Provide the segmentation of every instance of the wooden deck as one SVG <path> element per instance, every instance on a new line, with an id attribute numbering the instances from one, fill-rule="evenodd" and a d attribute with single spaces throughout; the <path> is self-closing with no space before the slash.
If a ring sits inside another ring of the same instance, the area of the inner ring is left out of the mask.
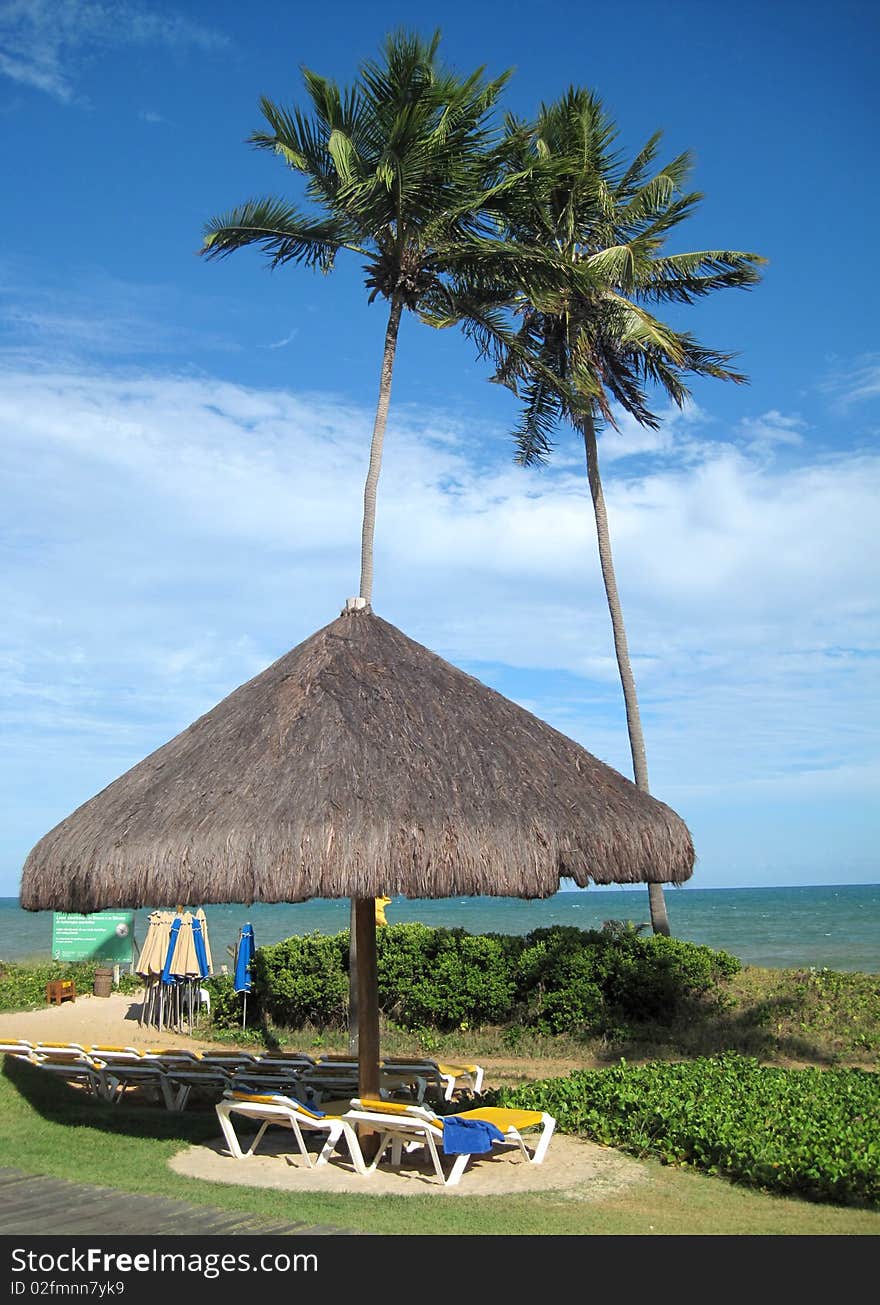
<path id="1" fill-rule="evenodd" d="M 76 1183 L 51 1177 L 30 1175 L 12 1168 L 0 1168 L 0 1235 L 23 1235 L 176 1236 L 352 1235 L 352 1231 L 332 1226 L 262 1219 L 210 1206 L 192 1204 L 181 1200 L 123 1192 L 114 1188 Z"/>

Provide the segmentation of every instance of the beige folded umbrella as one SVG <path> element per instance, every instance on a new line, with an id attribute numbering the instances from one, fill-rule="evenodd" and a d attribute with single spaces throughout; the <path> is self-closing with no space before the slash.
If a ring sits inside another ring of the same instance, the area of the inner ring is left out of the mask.
<path id="1" fill-rule="evenodd" d="M 213 964 L 210 946 L 207 922 L 204 910 L 200 907 L 196 912 L 196 917 L 199 921 L 201 926 L 209 974 L 213 975 Z"/>
<path id="2" fill-rule="evenodd" d="M 147 979 L 161 975 L 168 949 L 170 928 L 174 916 L 169 912 L 155 911 L 150 914 L 148 930 L 136 967 L 136 973 Z"/>
<path id="3" fill-rule="evenodd" d="M 185 912 L 179 917 L 180 926 L 168 969 L 169 974 L 176 978 L 200 978 L 200 968 L 194 945 L 192 926 L 192 913 Z"/>

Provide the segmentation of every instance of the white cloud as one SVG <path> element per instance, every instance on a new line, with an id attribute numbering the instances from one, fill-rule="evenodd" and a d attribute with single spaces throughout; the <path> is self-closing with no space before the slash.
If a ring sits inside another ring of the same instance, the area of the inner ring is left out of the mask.
<path id="1" fill-rule="evenodd" d="M 126 46 L 162 46 L 166 48 L 212 50 L 227 44 L 227 37 L 172 11 L 160 12 L 130 0 L 3 0 L 0 5 L 0 75 L 69 103 L 77 98 L 76 86 L 83 59 L 99 52 Z"/>
<path id="2" fill-rule="evenodd" d="M 739 425 L 746 448 L 755 452 L 771 449 L 775 446 L 782 445 L 796 446 L 803 443 L 806 422 L 799 417 L 787 415 L 773 409 L 756 418 L 744 418 Z"/>
<path id="3" fill-rule="evenodd" d="M 867 402 L 880 396 L 880 355 L 874 353 L 864 355 L 848 365 L 836 367 L 828 378 L 822 382 L 820 389 L 834 396 L 839 410 L 846 411 L 855 404 Z"/>
<path id="4" fill-rule="evenodd" d="M 270 349 L 274 350 L 285 347 L 294 341 L 298 334 L 298 328 L 295 328 L 284 337 L 266 346 Z"/>
<path id="5" fill-rule="evenodd" d="M 32 366 L 44 370 L 47 358 L 64 359 L 72 369 L 81 358 L 157 355 L 194 347 L 228 351 L 238 347 L 212 330 L 189 328 L 181 324 L 180 293 L 174 285 L 119 281 L 96 268 L 71 266 L 67 271 L 73 286 L 42 286 L 35 283 L 33 268 L 0 260 L 0 350 L 7 356 L 29 357 Z"/>

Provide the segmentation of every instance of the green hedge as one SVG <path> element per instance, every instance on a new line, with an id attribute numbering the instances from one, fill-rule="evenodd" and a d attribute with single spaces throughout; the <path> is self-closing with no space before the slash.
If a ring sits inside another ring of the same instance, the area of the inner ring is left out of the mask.
<path id="1" fill-rule="evenodd" d="M 524 936 L 480 935 L 412 923 L 384 926 L 377 931 L 377 976 L 380 1007 L 385 1018 L 409 1032 L 429 1028 L 444 1032 L 508 1024 L 545 1033 L 599 1034 L 632 1021 L 672 1022 L 697 1004 L 720 1000 L 722 982 L 741 968 L 736 957 L 695 944 L 661 936 L 640 937 L 635 931 L 586 931 L 560 926 L 536 930 Z M 297 936 L 257 950 L 252 967 L 253 987 L 248 1009 L 282 1027 L 340 1028 L 346 1023 L 348 995 L 348 930 L 337 934 Z M 240 1002 L 216 979 L 212 988 L 212 1017 L 219 1028 L 240 1021 Z"/>
<path id="2" fill-rule="evenodd" d="M 72 963 L 50 961 L 37 964 L 22 964 L 5 961 L 0 969 L 0 1012 L 12 1012 L 36 1009 L 46 1005 L 45 989 L 47 982 L 64 979 L 73 979 L 78 994 L 92 993 L 96 968 L 104 962 L 90 961 Z M 141 985 L 141 978 L 121 975 L 118 991 L 135 992 Z"/>
<path id="3" fill-rule="evenodd" d="M 471 935 L 462 930 L 430 928 L 420 924 L 400 924 L 381 928 L 377 933 L 377 976 L 381 1011 L 400 1027 L 411 1030 L 427 1027 L 446 1031 L 502 1023 L 511 1018 L 517 998 L 516 976 L 507 939 L 493 935 Z"/>
<path id="4" fill-rule="evenodd" d="M 785 1069 L 760 1065 L 758 1061 L 727 1052 L 721 1056 L 680 1063 L 653 1062 L 639 1068 L 622 1062 L 613 1068 L 577 1071 L 565 1078 L 545 1080 L 513 1089 L 499 1089 L 486 1097 L 494 1103 L 546 1110 L 556 1118 L 559 1128 L 632 1153 L 698 1169 L 770 1191 L 844 1204 L 880 1205 L 880 1076 L 861 1069 Z"/>
<path id="5" fill-rule="evenodd" d="M 345 1023 L 348 998 L 348 931 L 334 935 L 313 934 L 292 937 L 276 944 L 257 949 L 251 966 L 254 999 L 258 1007 L 277 1024 L 298 1027 L 310 1024 L 317 1026 L 336 1026 Z"/>

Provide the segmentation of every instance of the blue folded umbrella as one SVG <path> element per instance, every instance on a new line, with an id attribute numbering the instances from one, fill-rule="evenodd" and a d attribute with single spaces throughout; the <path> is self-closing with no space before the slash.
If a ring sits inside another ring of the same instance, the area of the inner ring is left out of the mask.
<path id="1" fill-rule="evenodd" d="M 479 1154 L 491 1151 L 493 1141 L 504 1141 L 504 1134 L 497 1126 L 485 1120 L 466 1118 L 454 1115 L 445 1117 L 443 1121 L 443 1154 Z"/>
<path id="2" fill-rule="evenodd" d="M 252 980 L 249 968 L 253 958 L 255 949 L 253 928 L 250 923 L 246 923 L 241 928 L 235 968 L 234 985 L 235 992 L 249 992 L 252 987 Z"/>
<path id="3" fill-rule="evenodd" d="M 210 972 L 201 921 L 198 917 L 194 916 L 192 922 L 193 941 L 201 979 L 209 977 Z"/>
<path id="4" fill-rule="evenodd" d="M 168 948 L 161 977 L 163 984 L 171 984 L 177 982 L 176 976 L 172 976 L 170 969 L 181 925 L 181 920 L 178 915 L 172 923 L 170 931 Z"/>

